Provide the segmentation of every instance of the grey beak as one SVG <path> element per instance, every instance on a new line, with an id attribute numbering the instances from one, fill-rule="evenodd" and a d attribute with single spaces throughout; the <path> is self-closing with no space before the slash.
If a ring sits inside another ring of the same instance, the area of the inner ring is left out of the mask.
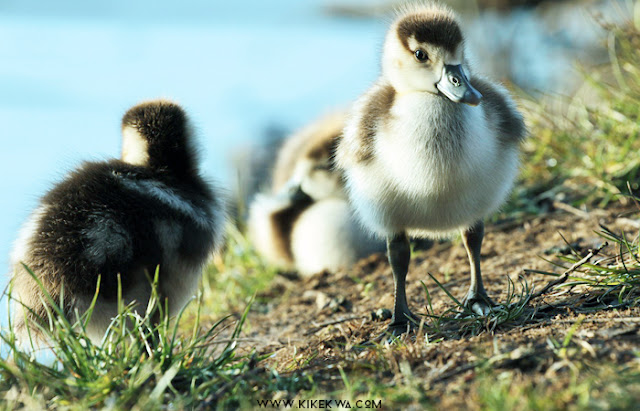
<path id="1" fill-rule="evenodd" d="M 474 106 L 478 105 L 482 98 L 482 94 L 477 91 L 470 83 L 463 71 L 461 65 L 444 65 L 441 79 L 436 85 L 437 89 L 448 98 L 452 101 L 458 103 L 465 103 Z"/>
<path id="2" fill-rule="evenodd" d="M 302 190 L 301 184 L 295 184 L 285 188 L 285 194 L 291 203 L 296 204 L 302 204 L 312 203 L 313 199 L 307 194 Z"/>

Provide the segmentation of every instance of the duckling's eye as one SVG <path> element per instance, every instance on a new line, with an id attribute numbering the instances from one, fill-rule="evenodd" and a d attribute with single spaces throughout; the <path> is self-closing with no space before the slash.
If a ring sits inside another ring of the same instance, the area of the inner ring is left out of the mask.
<path id="1" fill-rule="evenodd" d="M 417 49 L 414 54 L 417 60 L 422 62 L 428 60 L 428 56 L 427 53 L 420 49 Z"/>

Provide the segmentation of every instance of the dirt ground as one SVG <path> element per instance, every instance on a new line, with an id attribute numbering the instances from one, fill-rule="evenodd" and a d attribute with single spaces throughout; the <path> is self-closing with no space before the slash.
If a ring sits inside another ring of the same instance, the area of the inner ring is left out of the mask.
<path id="1" fill-rule="evenodd" d="M 406 382 L 407 364 L 429 399 L 441 405 L 468 405 L 474 402 L 473 395 L 445 395 L 451 392 L 465 392 L 478 375 L 478 365 L 517 371 L 516 376 L 540 384 L 567 384 L 572 355 L 580 361 L 600 361 L 611 364 L 623 364 L 634 359 L 639 346 L 640 309 L 617 304 L 615 297 L 598 299 L 599 293 L 581 286 L 558 288 L 529 302 L 524 313 L 517 319 L 498 326 L 474 327 L 467 322 L 450 319 L 442 322 L 438 328 L 412 335 L 401 344 L 389 347 L 369 347 L 365 344 L 384 330 L 389 320 L 374 319 L 376 310 L 393 306 L 393 282 L 390 268 L 384 255 L 378 254 L 363 260 L 350 270 L 336 273 L 321 273 L 304 279 L 280 275 L 271 288 L 260 294 L 249 315 L 240 346 L 272 356 L 266 362 L 281 372 L 303 371 L 311 374 L 329 390 L 343 387 L 338 366 L 351 374 L 392 386 Z M 603 224 L 615 233 L 626 233 L 628 238 L 635 238 L 638 230 L 635 209 L 619 207 L 590 213 L 558 211 L 516 222 L 487 225 L 482 252 L 482 269 L 488 294 L 498 303 L 506 303 L 510 279 L 521 291 L 522 280 L 539 290 L 555 277 L 527 272 L 533 270 L 561 273 L 565 270 L 550 263 L 569 251 L 563 238 L 583 255 L 606 241 L 597 234 Z M 437 243 L 427 251 L 414 251 L 407 281 L 407 293 L 410 307 L 417 314 L 427 314 L 428 300 L 421 282 L 425 284 L 432 299 L 433 314 L 454 317 L 455 304 L 430 277 L 429 272 L 459 299 L 464 295 L 469 283 L 469 264 L 460 241 Z M 618 252 L 615 245 L 610 245 L 590 262 L 595 263 Z M 565 351 L 558 349 L 573 326 L 575 333 Z"/>

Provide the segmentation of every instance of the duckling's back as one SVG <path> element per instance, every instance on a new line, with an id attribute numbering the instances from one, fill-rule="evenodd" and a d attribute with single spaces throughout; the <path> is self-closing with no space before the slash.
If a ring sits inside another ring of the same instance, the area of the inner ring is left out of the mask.
<path id="1" fill-rule="evenodd" d="M 118 160 L 105 162 L 86 163 L 47 193 L 23 229 L 12 256 L 14 275 L 13 297 L 33 311 L 25 311 L 31 322 L 47 316 L 44 295 L 28 272 L 20 266 L 26 264 L 57 304 L 64 294 L 62 310 L 72 323 L 75 309 L 82 313 L 88 308 L 100 278 L 98 302 L 88 330 L 92 337 L 100 338 L 110 320 L 117 312 L 117 294 L 120 286 L 125 303 L 135 301 L 145 307 L 151 293 L 150 280 L 159 266 L 159 295 L 168 299 L 170 312 L 178 311 L 193 292 L 204 264 L 219 243 L 223 232 L 224 203 L 214 191 L 196 172 L 176 174 L 166 169 L 131 164 Z M 18 306 L 15 323 L 18 329 L 24 328 L 24 311 Z"/>

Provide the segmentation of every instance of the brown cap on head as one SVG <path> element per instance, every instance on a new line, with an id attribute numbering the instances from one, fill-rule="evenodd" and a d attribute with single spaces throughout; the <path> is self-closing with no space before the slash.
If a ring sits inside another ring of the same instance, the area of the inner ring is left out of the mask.
<path id="1" fill-rule="evenodd" d="M 176 173 L 191 173 L 195 171 L 197 161 L 195 151 L 192 146 L 190 125 L 186 113 L 178 104 L 165 100 L 153 100 L 136 105 L 128 110 L 122 119 L 123 141 L 123 161 L 137 165 L 143 165 L 159 169 L 169 169 Z"/>
<path id="2" fill-rule="evenodd" d="M 463 40 L 462 33 L 454 14 L 446 8 L 434 5 L 429 5 L 423 7 L 417 6 L 413 7 L 400 18 L 396 24 L 398 37 L 406 49 L 412 52 L 414 51 L 410 49 L 408 41 L 413 36 L 418 42 L 432 44 L 443 48 L 452 54 Z"/>

